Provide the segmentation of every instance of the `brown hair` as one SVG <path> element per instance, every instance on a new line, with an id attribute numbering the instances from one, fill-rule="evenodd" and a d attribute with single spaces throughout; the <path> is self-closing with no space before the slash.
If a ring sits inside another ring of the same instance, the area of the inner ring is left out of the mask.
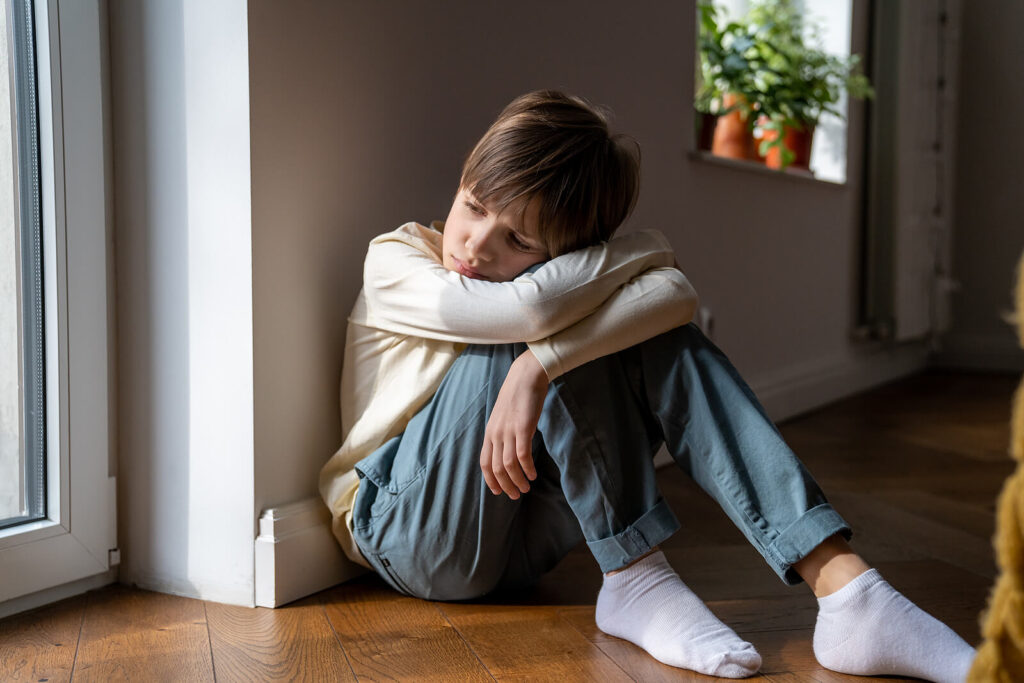
<path id="1" fill-rule="evenodd" d="M 556 91 L 542 90 L 519 96 L 506 107 L 469 154 L 462 171 L 461 187 L 470 191 L 478 201 L 490 205 L 499 212 L 512 209 L 522 214 L 530 202 L 536 200 L 539 206 L 539 236 L 551 257 L 607 240 L 629 215 L 636 201 L 639 183 L 639 147 L 631 137 L 610 134 L 606 116 L 582 99 Z"/>

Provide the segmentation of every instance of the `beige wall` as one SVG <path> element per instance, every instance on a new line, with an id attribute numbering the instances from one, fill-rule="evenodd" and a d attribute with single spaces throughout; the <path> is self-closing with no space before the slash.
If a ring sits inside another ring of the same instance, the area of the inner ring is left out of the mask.
<path id="1" fill-rule="evenodd" d="M 964 7 L 960 72 L 961 101 L 957 125 L 956 211 L 954 245 L 954 276 L 962 286 L 954 295 L 954 319 L 952 332 L 945 341 L 944 363 L 965 366 L 1024 369 L 1024 356 L 1019 349 L 1012 328 L 1001 316 L 1014 307 L 1011 294 L 1016 263 L 1024 250 L 1024 222 L 1021 205 L 1022 189 L 1020 164 L 1024 156 L 1024 139 L 1018 114 L 1024 106 L 1024 92 L 1018 85 L 1024 64 L 1024 44 L 1019 37 L 1019 28 L 1024 22 L 1024 4 L 994 0 L 977 0 Z"/>
<path id="2" fill-rule="evenodd" d="M 694 39 L 694 3 L 585 1 L 496 3 L 464 2 L 276 2 L 250 1 L 250 28 L 257 509 L 314 493 L 317 470 L 340 442 L 337 392 L 346 316 L 361 283 L 361 262 L 369 239 L 408 220 L 428 221 L 446 216 L 464 154 L 506 102 L 522 92 L 541 87 L 563 88 L 614 109 L 617 128 L 635 135 L 644 150 L 641 201 L 628 227 L 657 227 L 670 236 L 682 266 L 715 316 L 716 339 L 758 391 L 769 398 L 796 390 L 768 407 L 779 417 L 894 375 L 893 355 L 850 341 L 856 303 L 863 112 L 855 107 L 851 120 L 849 184 L 840 186 L 741 171 L 689 160 Z M 853 50 L 864 50 L 863 3 L 859 4 Z"/>
<path id="3" fill-rule="evenodd" d="M 256 511 L 313 494 L 319 467 L 340 444 L 338 381 L 345 319 L 357 286 L 365 232 L 341 227 L 351 225 L 353 199 L 346 176 L 353 169 L 343 161 L 354 140 L 345 134 L 345 106 L 351 95 L 337 76 L 341 37 L 335 34 L 343 19 L 342 4 L 251 2 L 249 6 L 252 210 Z"/>

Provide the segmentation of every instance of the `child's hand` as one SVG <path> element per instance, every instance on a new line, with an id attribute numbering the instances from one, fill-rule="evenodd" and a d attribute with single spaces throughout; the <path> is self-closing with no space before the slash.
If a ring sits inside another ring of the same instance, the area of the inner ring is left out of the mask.
<path id="1" fill-rule="evenodd" d="M 514 361 L 500 390 L 486 427 L 483 447 L 480 457 L 480 464 L 487 486 L 497 496 L 503 491 L 513 500 L 529 490 L 529 482 L 537 477 L 532 457 L 531 446 L 547 392 L 548 380 L 546 373 L 531 351 L 527 350 Z"/>

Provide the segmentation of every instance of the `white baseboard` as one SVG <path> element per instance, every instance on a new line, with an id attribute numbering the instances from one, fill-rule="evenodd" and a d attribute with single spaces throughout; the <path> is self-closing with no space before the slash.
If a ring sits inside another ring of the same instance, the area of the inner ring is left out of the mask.
<path id="1" fill-rule="evenodd" d="M 343 553 L 331 530 L 331 517 L 321 498 L 309 498 L 290 504 L 265 510 L 259 520 L 260 532 L 255 542 L 255 604 L 262 607 L 276 607 L 306 596 L 368 572 L 368 570 L 350 561 Z"/>

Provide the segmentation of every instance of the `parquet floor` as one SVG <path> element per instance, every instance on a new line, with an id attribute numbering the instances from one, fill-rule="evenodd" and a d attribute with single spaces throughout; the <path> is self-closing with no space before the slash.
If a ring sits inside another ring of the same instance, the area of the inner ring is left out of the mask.
<path id="1" fill-rule="evenodd" d="M 113 586 L 0 622 L 0 679 L 13 681 L 406 680 L 700 681 L 713 679 L 662 666 L 632 645 L 600 633 L 593 624 L 594 601 L 601 579 L 596 565 L 581 546 L 529 593 L 500 596 L 474 603 L 432 603 L 398 596 L 375 577 L 365 577 L 276 610 L 240 608 Z M 856 530 L 854 547 L 898 589 L 974 643 L 979 642 L 977 620 L 995 573 L 990 543 L 995 497 L 1012 466 L 1007 454 L 1009 405 L 1016 377 L 930 372 L 853 398 L 782 425 L 782 432 Z M 805 587 L 786 588 L 707 497 L 675 469 L 659 473 L 664 494 L 685 526 L 664 548 L 674 566 L 717 615 L 756 645 L 765 659 L 759 679 L 780 682 L 866 680 L 820 670 L 810 649 L 816 602 Z"/>

